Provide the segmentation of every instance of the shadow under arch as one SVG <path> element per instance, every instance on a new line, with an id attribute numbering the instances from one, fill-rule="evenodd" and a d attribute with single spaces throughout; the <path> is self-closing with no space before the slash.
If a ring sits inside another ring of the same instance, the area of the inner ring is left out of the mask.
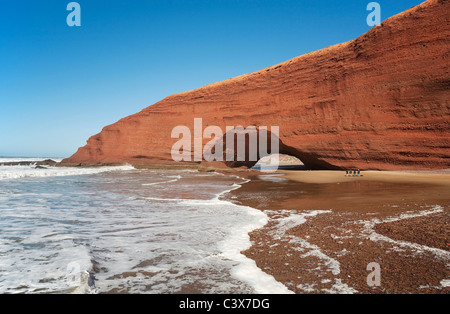
<path id="1" fill-rule="evenodd" d="M 292 147 L 285 145 L 279 137 L 277 132 L 273 132 L 273 129 L 260 128 L 253 126 L 245 128 L 239 126 L 228 132 L 221 138 L 223 145 L 223 160 L 226 166 L 231 168 L 244 167 L 251 168 L 255 166 L 261 159 L 274 153 L 285 155 L 289 155 L 298 158 L 304 165 L 303 170 L 340 170 L 341 168 L 333 165 L 322 160 L 315 153 L 306 153 Z M 272 149 L 272 146 L 278 144 L 278 148 Z M 212 152 L 215 152 L 213 147 Z M 239 146 L 241 149 L 239 152 Z"/>

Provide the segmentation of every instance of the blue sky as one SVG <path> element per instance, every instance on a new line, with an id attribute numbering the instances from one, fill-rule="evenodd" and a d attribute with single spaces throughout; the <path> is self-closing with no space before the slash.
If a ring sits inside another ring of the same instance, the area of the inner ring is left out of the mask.
<path id="1" fill-rule="evenodd" d="M 157 102 L 172 94 L 189 90 L 246 73 L 256 71 L 306 53 L 353 39 L 371 29 L 366 22 L 368 1 L 360 0 L 157 0 L 77 0 L 81 7 L 81 27 L 69 27 L 66 22 L 67 14 L 66 7 L 70 0 L 0 0 L 0 156 L 69 157 L 91 136 L 100 132 L 102 128 Z M 417 0 L 377 1 L 381 6 L 383 20 L 422 2 Z"/>

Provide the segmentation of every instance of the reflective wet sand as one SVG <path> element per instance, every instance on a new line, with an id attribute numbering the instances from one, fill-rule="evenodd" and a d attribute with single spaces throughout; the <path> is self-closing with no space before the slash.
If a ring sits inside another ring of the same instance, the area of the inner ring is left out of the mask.
<path id="1" fill-rule="evenodd" d="M 449 293 L 450 267 L 450 186 L 444 183 L 425 183 L 419 180 L 391 180 L 379 181 L 350 179 L 332 183 L 301 183 L 271 174 L 251 175 L 252 181 L 227 195 L 229 199 L 239 204 L 254 207 L 264 211 L 271 218 L 264 228 L 254 231 L 251 235 L 253 246 L 243 253 L 257 262 L 258 266 L 297 293 Z M 366 267 L 373 262 L 380 264 L 381 286 L 369 287 L 372 271 Z"/>

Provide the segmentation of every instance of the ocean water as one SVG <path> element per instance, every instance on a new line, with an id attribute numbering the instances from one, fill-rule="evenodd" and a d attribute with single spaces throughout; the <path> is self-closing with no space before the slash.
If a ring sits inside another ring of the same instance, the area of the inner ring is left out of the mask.
<path id="1" fill-rule="evenodd" d="M 240 253 L 251 245 L 248 233 L 266 224 L 269 218 L 262 212 L 249 207 L 236 205 L 221 199 L 224 194 L 239 187 L 246 181 L 239 177 L 193 171 L 157 170 L 137 170 L 130 166 L 94 168 L 96 169 L 60 168 L 35 169 L 31 166 L 0 166 L 0 293 L 266 293 L 290 293 L 287 288 L 259 269 L 254 262 Z M 95 287 L 89 287 L 88 282 L 89 273 L 97 278 Z"/>

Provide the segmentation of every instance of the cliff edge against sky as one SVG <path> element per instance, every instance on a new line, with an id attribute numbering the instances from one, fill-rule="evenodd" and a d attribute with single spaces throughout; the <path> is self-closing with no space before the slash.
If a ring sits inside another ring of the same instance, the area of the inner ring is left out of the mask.
<path id="1" fill-rule="evenodd" d="M 105 127 L 101 133 L 94 136 L 70 158 L 63 160 L 62 164 L 96 164 L 127 163 L 144 165 L 157 164 L 172 164 L 171 149 L 176 140 L 171 138 L 172 128 L 183 124 L 193 130 L 194 118 L 203 118 L 203 126 L 216 125 L 225 130 L 225 126 L 280 126 L 281 152 L 298 157 L 312 168 L 352 168 L 385 170 L 450 168 L 449 136 L 450 124 L 449 92 L 450 88 L 450 55 L 449 51 L 450 33 L 449 19 L 450 5 L 449 0 L 429 0 L 389 19 L 355 40 L 304 55 L 257 72 L 244 75 L 187 92 L 170 96 L 134 115 L 125 118 L 112 125 Z"/>

